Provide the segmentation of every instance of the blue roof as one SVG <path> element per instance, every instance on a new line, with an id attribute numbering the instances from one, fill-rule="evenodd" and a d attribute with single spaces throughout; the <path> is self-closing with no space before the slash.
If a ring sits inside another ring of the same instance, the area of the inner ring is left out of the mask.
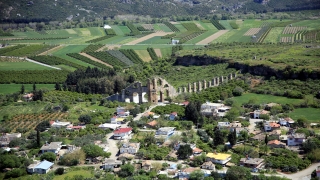
<path id="1" fill-rule="evenodd" d="M 46 170 L 50 168 L 54 163 L 44 160 L 45 161 L 43 161 L 34 168 L 42 169 L 45 169 Z"/>

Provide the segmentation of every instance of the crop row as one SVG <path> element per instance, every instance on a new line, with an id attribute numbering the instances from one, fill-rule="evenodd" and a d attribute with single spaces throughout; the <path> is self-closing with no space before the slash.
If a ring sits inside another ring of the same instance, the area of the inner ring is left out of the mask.
<path id="1" fill-rule="evenodd" d="M 182 44 L 198 36 L 202 34 L 204 32 L 193 32 L 193 33 L 187 36 L 186 36 L 179 40 L 179 44 Z"/>
<path id="2" fill-rule="evenodd" d="M 169 22 L 164 22 L 164 24 L 168 27 L 174 32 L 180 32 L 180 30 L 175 26 Z"/>
<path id="3" fill-rule="evenodd" d="M 154 30 L 153 24 L 143 24 L 142 27 L 147 30 L 152 31 Z"/>
<path id="4" fill-rule="evenodd" d="M 28 40 L 58 40 L 63 39 L 67 39 L 70 37 L 44 37 L 40 38 L 16 38 L 8 39 L 4 39 L 2 40 L 9 41 L 13 41 Z"/>
<path id="5" fill-rule="evenodd" d="M 118 50 L 110 50 L 106 52 L 110 53 L 109 54 L 115 57 L 124 63 L 130 66 L 134 64 L 131 60 L 126 57 L 123 53 Z"/>
<path id="6" fill-rule="evenodd" d="M 0 71 L 0 83 L 3 84 L 15 83 L 28 84 L 36 83 L 39 84 L 52 84 L 57 82 L 61 83 L 65 81 L 67 76 L 69 72 L 68 71 L 60 70 L 9 70 L 5 71 Z"/>
<path id="7" fill-rule="evenodd" d="M 319 29 L 315 30 L 309 31 L 305 33 L 305 40 L 308 41 L 319 41 L 320 39 L 320 30 Z"/>
<path id="8" fill-rule="evenodd" d="M 32 56 L 34 57 L 29 57 L 29 58 L 42 63 L 50 65 L 65 65 L 73 67 L 77 69 L 82 69 L 87 68 L 83 66 L 66 60 L 55 56 Z"/>
<path id="9" fill-rule="evenodd" d="M 6 32 L 4 32 L 1 28 L 0 31 L 0 36 L 15 36 L 13 34 Z"/>
<path id="10" fill-rule="evenodd" d="M 100 37 L 87 41 L 85 42 L 87 43 L 94 43 L 108 39 L 115 36 L 116 35 L 107 35 L 105 36 Z"/>
<path id="11" fill-rule="evenodd" d="M 284 43 L 291 42 L 292 42 L 292 37 L 281 37 L 280 42 L 286 42 Z"/>
<path id="12" fill-rule="evenodd" d="M 5 56 L 7 57 L 0 57 L 0 62 L 28 62 L 24 59 L 22 59 L 15 57 Z"/>
<path id="13" fill-rule="evenodd" d="M 239 29 L 239 25 L 235 22 L 237 21 L 230 21 L 229 23 L 232 28 L 235 29 Z"/>
<path id="14" fill-rule="evenodd" d="M 164 36 L 161 37 L 161 39 L 170 39 L 176 36 L 176 34 L 174 33 L 172 34 L 168 34 Z"/>
<path id="15" fill-rule="evenodd" d="M 14 46 L 7 47 L 0 49 L 0 55 L 3 55 L 11 51 L 13 51 L 17 49 L 19 49 L 26 46 L 27 45 L 18 45 Z"/>
<path id="16" fill-rule="evenodd" d="M 56 46 L 42 45 L 42 44 L 40 45 L 31 45 L 25 46 L 21 48 L 17 49 L 14 50 L 6 53 L 3 55 L 10 56 L 27 56 L 39 54 L 48 50 Z"/>
<path id="17" fill-rule="evenodd" d="M 135 36 L 141 34 L 139 30 L 132 24 L 131 23 L 127 23 L 127 27 L 131 30 L 130 34 L 127 35 L 131 36 Z"/>
<path id="18" fill-rule="evenodd" d="M 137 64 L 139 64 L 143 62 L 143 61 L 133 49 L 120 49 L 120 53 L 121 52 L 134 63 Z"/>
<path id="19" fill-rule="evenodd" d="M 287 21 L 275 23 L 272 24 L 273 27 L 285 27 L 294 23 L 301 21 L 302 20 L 290 20 L 292 21 Z"/>
<path id="20" fill-rule="evenodd" d="M 115 57 L 110 55 L 109 53 L 105 52 L 88 52 L 89 55 L 94 57 L 104 62 L 113 66 L 113 67 L 116 66 L 123 67 L 127 66 L 127 65 Z"/>
<path id="21" fill-rule="evenodd" d="M 96 51 L 104 46 L 105 45 L 99 44 L 91 44 L 89 45 L 80 52 L 92 52 Z"/>
<path id="22" fill-rule="evenodd" d="M 81 55 L 77 53 L 68 53 L 67 55 L 71 57 L 84 62 L 95 66 L 98 67 L 106 69 L 110 69 L 111 68 L 105 65 L 92 60 L 89 58 Z"/>
<path id="23" fill-rule="evenodd" d="M 185 27 L 188 31 L 201 31 L 201 29 L 199 29 L 195 23 L 182 23 L 181 25 Z"/>
<path id="24" fill-rule="evenodd" d="M 305 27 L 287 27 L 289 26 L 285 27 L 284 31 L 283 29 L 283 34 L 293 34 L 297 33 L 297 32 L 302 30 L 307 28 Z"/>
<path id="25" fill-rule="evenodd" d="M 146 29 L 142 26 L 139 26 L 136 28 L 140 31 L 148 31 L 150 30 Z"/>
<path id="26" fill-rule="evenodd" d="M 226 28 L 224 26 L 220 24 L 218 20 L 213 20 L 212 18 L 211 23 L 219 30 L 225 30 Z"/>
<path id="27" fill-rule="evenodd" d="M 105 29 L 106 34 L 109 35 L 116 35 L 116 32 L 112 29 Z"/>
<path id="28" fill-rule="evenodd" d="M 158 57 L 155 52 L 153 48 L 147 48 L 147 50 L 152 60 L 158 60 Z"/>
<path id="29" fill-rule="evenodd" d="M 301 31 L 297 32 L 294 36 L 294 42 L 304 42 L 305 40 L 305 35 L 307 31 Z"/>

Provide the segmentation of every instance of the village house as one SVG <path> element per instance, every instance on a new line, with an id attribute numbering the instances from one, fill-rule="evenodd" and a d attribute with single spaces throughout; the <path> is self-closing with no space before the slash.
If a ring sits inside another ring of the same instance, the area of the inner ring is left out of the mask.
<path id="1" fill-rule="evenodd" d="M 55 163 L 53 163 L 45 160 L 41 162 L 37 162 L 34 164 L 30 164 L 27 168 L 27 172 L 31 174 L 37 173 L 38 174 L 47 174 L 50 170 L 54 164 Z"/>
<path id="2" fill-rule="evenodd" d="M 169 120 L 176 120 L 174 119 L 178 116 L 177 112 L 172 112 L 169 116 Z"/>
<path id="3" fill-rule="evenodd" d="M 70 130 L 77 130 L 84 129 L 87 127 L 85 126 L 73 126 L 72 124 L 70 125 L 65 129 Z"/>
<path id="4" fill-rule="evenodd" d="M 149 161 L 145 160 L 147 161 L 142 161 L 141 168 L 146 171 L 150 171 L 152 166 L 150 161 Z"/>
<path id="5" fill-rule="evenodd" d="M 120 117 L 125 118 L 129 116 L 130 114 L 130 113 L 126 108 L 122 107 L 117 107 L 116 111 L 117 109 L 117 116 Z"/>
<path id="6" fill-rule="evenodd" d="M 275 130 L 280 129 L 280 124 L 278 124 L 274 122 L 268 122 L 264 123 L 264 128 L 265 132 L 271 131 Z"/>
<path id="7" fill-rule="evenodd" d="M 12 140 L 19 138 L 21 138 L 21 133 L 10 133 L 12 134 L 7 133 L 3 133 L 0 138 L 0 147 L 7 147 Z"/>
<path id="8" fill-rule="evenodd" d="M 294 124 L 296 122 L 289 117 L 285 117 L 287 118 L 280 118 L 279 120 L 279 124 L 282 126 L 290 126 Z"/>
<path id="9" fill-rule="evenodd" d="M 174 134 L 175 130 L 175 127 L 161 127 L 163 128 L 159 128 L 156 132 L 155 134 L 157 137 L 157 135 L 172 136 L 170 135 Z"/>
<path id="10" fill-rule="evenodd" d="M 255 110 L 255 111 L 250 113 L 251 117 L 255 119 L 260 119 L 260 115 L 264 115 L 269 114 L 269 111 L 263 110 Z"/>
<path id="11" fill-rule="evenodd" d="M 252 158 L 249 157 L 245 158 L 241 158 L 240 161 L 240 166 L 243 166 L 251 168 L 260 168 L 262 165 L 264 161 L 264 159 L 260 158 Z"/>
<path id="12" fill-rule="evenodd" d="M 218 122 L 218 125 L 217 125 L 219 129 L 226 129 L 230 127 L 230 122 Z"/>
<path id="13" fill-rule="evenodd" d="M 230 107 L 228 107 L 221 103 L 213 103 L 207 102 L 201 105 L 200 113 L 205 116 L 223 116 L 225 115 L 221 115 L 221 113 L 225 113 L 226 111 L 230 109 Z M 220 115 L 219 114 L 220 112 Z"/>
<path id="14" fill-rule="evenodd" d="M 52 128 L 66 128 L 72 124 L 69 122 L 61 122 L 57 120 L 55 121 L 50 121 L 50 124 Z"/>
<path id="15" fill-rule="evenodd" d="M 180 146 L 183 145 L 190 145 L 191 150 L 192 149 L 195 149 L 196 147 L 196 145 L 194 144 L 185 143 L 181 142 L 177 142 L 179 143 L 174 144 L 174 148 L 173 146 L 174 150 L 178 151 L 176 150 L 179 150 Z"/>
<path id="16" fill-rule="evenodd" d="M 114 116 L 110 119 L 110 123 L 113 124 L 122 124 L 123 123 L 125 119 L 121 117 Z"/>
<path id="17" fill-rule="evenodd" d="M 293 146 L 302 145 L 303 141 L 304 143 L 306 138 L 305 134 L 301 133 L 297 133 L 289 135 L 287 137 L 287 145 L 289 146 Z"/>
<path id="18" fill-rule="evenodd" d="M 188 179 L 191 173 L 197 170 L 201 170 L 198 168 L 188 167 L 190 168 L 186 168 L 178 172 L 177 175 L 179 178 L 180 179 Z"/>
<path id="19" fill-rule="evenodd" d="M 26 101 L 32 101 L 34 95 L 32 94 L 34 93 L 30 93 L 23 95 L 23 99 Z"/>
<path id="20" fill-rule="evenodd" d="M 278 140 L 271 140 L 273 141 L 269 141 L 267 145 L 272 148 L 285 148 L 286 146 L 286 144 Z"/>
<path id="21" fill-rule="evenodd" d="M 41 153 L 50 152 L 54 152 L 52 153 L 58 154 L 62 146 L 62 142 L 52 142 L 49 144 L 47 143 L 42 146 L 40 150 L 41 150 Z"/>
<path id="22" fill-rule="evenodd" d="M 121 163 L 123 162 L 112 159 L 108 159 L 106 158 L 102 163 L 102 169 L 107 170 L 114 170 L 112 169 L 117 168 L 121 166 L 123 164 Z"/>
<path id="23" fill-rule="evenodd" d="M 221 164 L 225 165 L 227 163 L 231 160 L 231 154 L 219 153 L 209 153 L 205 156 L 207 157 L 206 161 L 212 161 L 212 162 L 217 164 Z"/>
<path id="24" fill-rule="evenodd" d="M 121 125 L 108 123 L 103 123 L 105 124 L 100 124 L 98 127 L 105 130 L 108 129 L 115 130 L 121 127 Z"/>
<path id="25" fill-rule="evenodd" d="M 120 154 L 126 153 L 133 154 L 137 153 L 140 147 L 140 143 L 124 143 L 120 149 Z"/>
<path id="26" fill-rule="evenodd" d="M 203 150 L 198 148 L 194 148 L 193 151 L 193 155 L 195 156 L 202 155 L 200 154 L 204 151 Z"/>
<path id="27" fill-rule="evenodd" d="M 113 135 L 114 139 L 120 140 L 118 139 L 125 139 L 129 137 L 129 136 L 132 132 L 132 128 L 118 128 L 120 129 L 116 129 L 113 133 L 114 133 L 114 137 Z"/>
<path id="28" fill-rule="evenodd" d="M 146 124 L 146 127 L 151 128 L 155 128 L 157 124 L 157 121 L 155 120 L 152 121 Z"/>
<path id="29" fill-rule="evenodd" d="M 201 166 L 202 169 L 214 170 L 215 172 L 215 165 L 211 162 L 213 161 L 206 161 L 208 162 L 204 162 Z"/>

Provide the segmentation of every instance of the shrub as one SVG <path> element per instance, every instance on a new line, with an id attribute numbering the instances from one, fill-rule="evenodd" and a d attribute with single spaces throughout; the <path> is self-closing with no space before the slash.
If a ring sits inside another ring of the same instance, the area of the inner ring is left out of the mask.
<path id="1" fill-rule="evenodd" d="M 58 175 L 62 175 L 64 172 L 64 168 L 59 168 L 55 170 L 55 174 Z"/>

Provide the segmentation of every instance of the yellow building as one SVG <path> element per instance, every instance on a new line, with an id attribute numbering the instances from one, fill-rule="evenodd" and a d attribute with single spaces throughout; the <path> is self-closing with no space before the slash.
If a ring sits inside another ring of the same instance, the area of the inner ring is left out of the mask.
<path id="1" fill-rule="evenodd" d="M 205 156 L 207 157 L 207 161 L 212 161 L 214 163 L 221 164 L 225 164 L 229 161 L 231 160 L 231 154 L 219 153 L 209 153 Z"/>

